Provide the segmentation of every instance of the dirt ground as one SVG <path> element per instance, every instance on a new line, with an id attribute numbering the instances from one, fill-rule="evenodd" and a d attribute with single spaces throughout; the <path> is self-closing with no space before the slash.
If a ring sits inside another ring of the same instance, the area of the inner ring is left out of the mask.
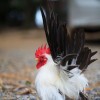
<path id="1" fill-rule="evenodd" d="M 45 36 L 43 30 L 15 30 L 9 30 L 11 31 L 6 30 L 1 32 L 0 31 L 1 36 L 0 34 L 0 100 L 22 100 L 22 98 L 24 98 L 23 100 L 37 100 L 37 97 L 36 92 L 34 88 L 34 79 L 36 71 L 35 66 L 36 63 L 35 60 L 34 54 L 36 49 L 43 44 L 47 43 L 46 42 Z M 87 88 L 88 94 L 92 96 L 92 98 L 97 98 L 92 100 L 96 100 L 100 100 L 100 45 L 98 44 L 87 44 L 92 50 L 93 51 L 98 51 L 98 53 L 93 57 L 95 58 L 99 59 L 98 60 L 90 65 L 85 73 L 85 74 L 89 81 L 90 86 L 91 87 Z M 95 94 L 96 96 L 96 97 L 94 96 Z M 93 90 L 95 91 L 92 91 Z"/>

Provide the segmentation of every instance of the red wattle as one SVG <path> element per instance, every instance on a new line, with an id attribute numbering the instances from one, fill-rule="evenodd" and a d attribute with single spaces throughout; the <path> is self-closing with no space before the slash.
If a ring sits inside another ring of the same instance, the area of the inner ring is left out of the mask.
<path id="1" fill-rule="evenodd" d="M 42 61 L 44 62 L 38 62 L 36 66 L 37 69 L 41 68 L 42 66 L 46 64 L 46 61 Z"/>

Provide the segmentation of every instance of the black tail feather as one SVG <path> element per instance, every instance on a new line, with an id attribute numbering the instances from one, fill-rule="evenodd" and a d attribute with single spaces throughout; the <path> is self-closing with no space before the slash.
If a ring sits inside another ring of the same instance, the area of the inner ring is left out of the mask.
<path id="1" fill-rule="evenodd" d="M 79 100 L 90 100 L 88 98 L 84 93 L 80 92 L 79 94 L 80 96 Z"/>
<path id="2" fill-rule="evenodd" d="M 85 39 L 85 34 L 83 30 L 82 29 L 78 29 L 78 28 L 74 30 L 73 29 L 73 33 L 72 31 L 70 36 L 66 27 L 66 24 L 60 21 L 58 17 L 54 12 L 53 10 L 52 3 L 48 0 L 42 0 L 46 2 L 46 9 L 40 8 L 42 15 L 44 27 L 46 38 L 51 52 L 51 56 L 52 56 L 54 62 L 57 63 L 56 61 L 61 62 L 61 65 L 64 66 L 65 66 L 68 61 L 68 66 L 73 66 L 72 65 L 73 61 L 74 58 L 76 62 L 75 64 L 78 65 L 79 69 L 81 70 L 85 70 L 88 66 L 90 64 L 96 60 L 97 59 L 91 59 L 92 55 L 93 56 L 98 52 L 92 52 L 88 47 L 84 47 Z M 76 54 L 76 56 L 66 56 L 70 54 Z M 68 70 L 70 70 L 74 68 L 76 67 L 72 67 L 70 68 L 68 67 Z M 60 54 L 60 61 L 57 60 L 57 59 Z M 61 59 L 63 58 L 65 57 L 65 59 Z"/>
<path id="3" fill-rule="evenodd" d="M 98 52 L 92 52 L 88 47 L 84 47 L 79 54 L 78 58 L 77 56 L 77 60 L 76 64 L 80 65 L 79 68 L 81 70 L 85 70 L 88 66 L 90 64 L 96 60 L 97 59 L 91 59 L 92 56 Z"/>

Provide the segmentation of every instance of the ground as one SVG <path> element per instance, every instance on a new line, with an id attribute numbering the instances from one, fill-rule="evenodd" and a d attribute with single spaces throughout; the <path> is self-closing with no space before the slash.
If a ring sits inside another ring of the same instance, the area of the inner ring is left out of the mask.
<path id="1" fill-rule="evenodd" d="M 6 30 L 0 32 L 0 100 L 33 100 L 38 99 L 35 89 L 34 84 L 34 78 L 36 73 L 35 64 L 36 64 L 34 54 L 36 49 L 43 44 L 46 43 L 45 35 L 43 30 Z M 100 45 L 95 43 L 96 44 L 92 43 L 93 44 L 85 44 L 88 45 L 92 50 L 93 51 L 98 51 L 98 53 L 93 57 L 99 59 L 90 65 L 85 73 L 85 76 L 88 78 L 90 87 L 86 89 L 89 96 L 90 100 L 100 100 L 100 60 Z"/>

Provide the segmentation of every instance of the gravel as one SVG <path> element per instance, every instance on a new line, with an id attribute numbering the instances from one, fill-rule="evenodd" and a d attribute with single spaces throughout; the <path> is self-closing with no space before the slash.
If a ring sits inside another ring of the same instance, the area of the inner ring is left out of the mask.
<path id="1" fill-rule="evenodd" d="M 23 39 L 23 35 L 10 35 L 10 38 L 8 35 L 2 36 L 0 36 L 0 100 L 38 100 L 36 92 L 34 88 L 34 76 L 36 72 L 35 68 L 34 53 L 37 47 L 45 43 L 45 41 L 44 36 L 40 38 L 35 38 L 39 36 L 34 36 L 34 31 L 33 31 L 28 35 L 33 35 L 27 38 L 27 34 L 25 39 L 24 37 Z M 98 51 L 98 52 L 94 57 L 98 59 L 97 61 L 90 65 L 85 73 L 85 76 L 88 78 L 90 86 L 88 91 L 87 89 L 87 95 L 88 93 L 89 100 L 100 100 L 100 46 L 96 44 L 87 44 L 92 50 L 93 51 Z M 41 32 L 40 30 L 39 32 Z M 27 83 L 29 84 L 26 84 Z"/>

